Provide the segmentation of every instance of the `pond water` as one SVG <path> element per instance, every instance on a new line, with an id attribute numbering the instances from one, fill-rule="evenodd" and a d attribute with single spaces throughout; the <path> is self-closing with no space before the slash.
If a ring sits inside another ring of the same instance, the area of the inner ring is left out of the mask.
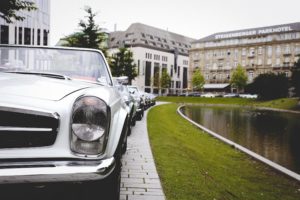
<path id="1" fill-rule="evenodd" d="M 288 113 L 272 111 L 229 107 L 214 107 L 192 106 L 187 106 L 182 108 L 183 113 L 189 118 L 224 137 L 233 141 L 272 161 L 281 165 L 299 174 L 300 174 L 300 114 Z"/>

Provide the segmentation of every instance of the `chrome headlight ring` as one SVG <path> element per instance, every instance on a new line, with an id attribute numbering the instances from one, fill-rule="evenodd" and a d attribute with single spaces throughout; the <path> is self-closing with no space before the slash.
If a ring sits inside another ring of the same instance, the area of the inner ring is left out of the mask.
<path id="1" fill-rule="evenodd" d="M 110 120 L 110 110 L 106 103 L 98 97 L 92 96 L 82 96 L 77 99 L 74 103 L 72 111 L 71 125 L 71 142 L 71 150 L 77 154 L 88 155 L 101 155 L 105 150 L 106 145 L 108 137 Z"/>

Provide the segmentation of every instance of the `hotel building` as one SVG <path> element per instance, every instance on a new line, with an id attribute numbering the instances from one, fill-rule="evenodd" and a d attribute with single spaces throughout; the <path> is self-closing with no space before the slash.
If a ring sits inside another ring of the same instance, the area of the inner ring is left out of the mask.
<path id="1" fill-rule="evenodd" d="M 50 0 L 30 0 L 36 4 L 37 10 L 31 11 L 18 11 L 17 14 L 26 18 L 22 21 L 16 21 L 13 23 L 7 23 L 4 19 L 0 18 L 0 44 L 33 45 L 38 45 L 47 46 L 49 43 L 50 18 Z"/>
<path id="2" fill-rule="evenodd" d="M 161 94 L 162 90 L 153 85 L 153 80 L 154 74 L 159 73 L 160 77 L 164 69 L 171 77 L 171 86 L 168 92 L 171 93 L 180 93 L 184 91 L 188 88 L 189 70 L 189 62 L 188 51 L 191 46 L 191 42 L 196 40 L 178 34 L 139 23 L 134 23 L 125 31 L 117 31 L 110 33 L 109 42 L 109 53 L 112 54 L 117 52 L 119 47 L 129 47 L 133 53 L 134 61 L 137 67 L 138 76 L 133 80 L 132 84 L 138 86 L 142 91 Z"/>
<path id="3" fill-rule="evenodd" d="M 190 69 L 191 67 L 190 76 L 191 76 L 194 70 L 199 68 L 204 76 L 207 84 L 220 84 L 229 83 L 232 71 L 240 64 L 246 71 L 248 76 L 248 82 L 252 82 L 254 78 L 261 74 L 270 72 L 277 73 L 285 73 L 287 77 L 291 77 L 291 70 L 295 62 L 299 59 L 300 53 L 300 23 L 290 23 L 292 24 L 287 24 L 265 27 L 226 32 L 216 33 L 196 41 L 192 43 L 192 47 L 189 53 Z"/>

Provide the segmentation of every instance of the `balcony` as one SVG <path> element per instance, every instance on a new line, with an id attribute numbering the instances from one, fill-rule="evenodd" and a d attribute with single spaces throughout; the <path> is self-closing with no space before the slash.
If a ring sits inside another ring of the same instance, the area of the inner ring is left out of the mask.
<path id="1" fill-rule="evenodd" d="M 291 55 L 291 51 L 284 51 L 283 54 L 285 56 L 290 56 Z"/>

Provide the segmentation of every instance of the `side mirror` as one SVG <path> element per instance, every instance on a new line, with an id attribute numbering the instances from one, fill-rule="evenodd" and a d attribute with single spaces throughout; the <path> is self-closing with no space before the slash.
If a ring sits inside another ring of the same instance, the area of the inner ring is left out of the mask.
<path id="1" fill-rule="evenodd" d="M 118 83 L 123 84 L 128 84 L 128 77 L 126 76 L 120 76 L 122 77 L 117 77 L 116 79 Z"/>

